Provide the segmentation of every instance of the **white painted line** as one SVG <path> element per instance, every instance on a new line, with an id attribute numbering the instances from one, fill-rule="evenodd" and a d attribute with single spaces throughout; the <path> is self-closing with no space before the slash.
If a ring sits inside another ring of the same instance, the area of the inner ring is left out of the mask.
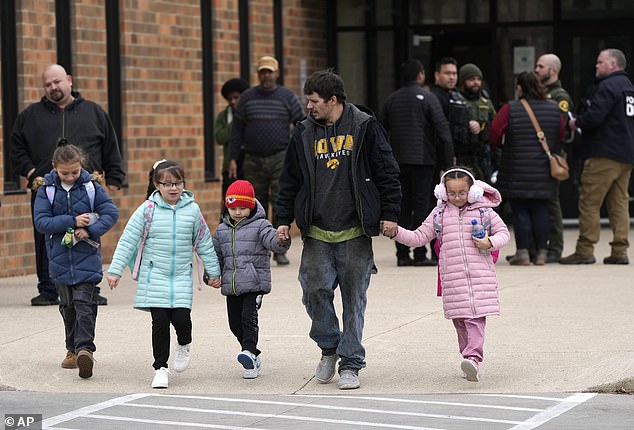
<path id="1" fill-rule="evenodd" d="M 509 430 L 532 430 L 561 415 L 579 405 L 596 396 L 598 393 L 576 393 L 576 394 L 560 400 L 560 403 L 552 407 L 541 413 L 536 415 L 522 423 L 517 425 Z"/>
<path id="2" fill-rule="evenodd" d="M 425 404 L 436 405 L 453 406 L 468 407 L 490 409 L 508 410 L 522 412 L 541 412 L 546 409 L 540 408 L 531 408 L 507 406 L 480 404 L 453 402 L 431 401 L 396 398 L 375 397 L 361 396 L 352 396 L 320 395 L 284 395 L 290 397 L 303 397 L 329 399 L 344 399 L 376 400 L 386 402 L 418 404 Z"/>
<path id="3" fill-rule="evenodd" d="M 42 421 L 42 430 L 48 429 L 52 426 L 78 418 L 87 416 L 92 413 L 111 407 L 120 405 L 130 401 L 132 401 L 149 396 L 149 394 L 132 394 L 108 400 L 103 402 L 88 406 L 60 415 L 46 419 Z"/>
<path id="4" fill-rule="evenodd" d="M 493 394 L 473 394 L 482 397 L 491 397 L 512 398 L 521 399 L 538 400 L 542 400 L 554 402 L 561 402 L 565 397 L 549 397 L 541 396 L 519 395 Z"/>
<path id="5" fill-rule="evenodd" d="M 269 430 L 261 427 L 256 428 L 252 427 L 216 425 L 212 424 L 187 422 L 185 421 L 173 421 L 157 420 L 134 418 L 115 416 L 95 414 L 96 415 L 91 415 L 87 418 L 92 418 L 106 420 L 110 420 L 128 422 L 134 422 L 161 425 L 171 425 L 179 427 L 193 427 L 217 429 L 228 430 Z"/>
<path id="6" fill-rule="evenodd" d="M 360 408 L 304 404 L 296 404 L 280 402 L 266 402 L 269 404 L 287 405 L 287 406 L 323 409 L 335 411 L 342 411 L 370 413 L 389 415 L 420 417 L 453 420 L 470 421 L 507 424 L 520 424 L 520 421 L 503 420 L 449 415 L 443 414 L 432 414 Z M 210 409 L 170 406 L 154 405 L 139 403 L 127 403 L 120 406 L 122 406 L 168 410 L 173 410 L 201 413 L 260 417 L 267 418 L 276 417 L 281 419 L 315 421 L 315 418 L 294 415 L 247 412 L 240 412 L 217 409 Z M 385 427 L 390 428 L 421 429 L 429 429 L 425 427 L 413 427 L 407 426 L 403 427 L 394 425 L 365 422 L 330 420 L 324 421 L 325 422 L 345 423 L 350 424 Z M 233 399 L 233 402 L 239 404 L 243 402 L 239 399 Z M 213 400 L 228 401 L 225 399 L 217 399 L 209 398 Z M 319 422 L 323 421 L 319 418 Z"/>

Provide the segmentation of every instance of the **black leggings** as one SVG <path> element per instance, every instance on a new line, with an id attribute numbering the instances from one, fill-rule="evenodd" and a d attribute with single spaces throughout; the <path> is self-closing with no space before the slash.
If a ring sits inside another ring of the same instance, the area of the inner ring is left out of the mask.
<path id="1" fill-rule="evenodd" d="M 150 308 L 152 319 L 152 343 L 154 359 L 153 365 L 154 369 L 167 368 L 170 351 L 170 322 L 174 327 L 176 332 L 178 345 L 186 345 L 192 342 L 192 333 L 191 310 L 187 308 Z"/>

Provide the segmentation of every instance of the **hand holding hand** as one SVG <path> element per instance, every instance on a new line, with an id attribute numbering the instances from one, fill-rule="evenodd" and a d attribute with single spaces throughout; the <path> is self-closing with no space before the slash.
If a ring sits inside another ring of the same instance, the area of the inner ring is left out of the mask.
<path id="1" fill-rule="evenodd" d="M 116 275 L 107 274 L 106 277 L 108 284 L 111 290 L 117 287 L 120 279 L 120 277 Z"/>
<path id="2" fill-rule="evenodd" d="M 385 236 L 392 239 L 397 235 L 398 231 L 398 225 L 396 222 L 390 221 L 381 221 L 381 233 Z"/>
<path id="3" fill-rule="evenodd" d="M 215 278 L 211 279 L 208 279 L 207 281 L 207 285 L 217 289 L 221 287 L 221 282 L 220 278 Z"/>
<path id="4" fill-rule="evenodd" d="M 286 225 L 280 225 L 277 229 L 277 240 L 278 244 L 283 245 L 291 244 L 290 243 L 290 226 Z"/>

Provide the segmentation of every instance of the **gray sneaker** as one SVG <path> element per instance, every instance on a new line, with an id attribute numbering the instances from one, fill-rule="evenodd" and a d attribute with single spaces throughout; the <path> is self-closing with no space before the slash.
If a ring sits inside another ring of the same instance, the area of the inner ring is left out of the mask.
<path id="1" fill-rule="evenodd" d="M 340 372 L 340 375 L 338 385 L 339 390 L 356 389 L 360 387 L 360 383 L 358 375 L 358 371 L 350 369 L 345 369 Z"/>
<path id="2" fill-rule="evenodd" d="M 322 355 L 321 359 L 316 369 L 315 374 L 315 379 L 320 383 L 327 383 L 331 381 L 335 374 L 336 365 L 339 358 L 338 354 L 326 355 Z"/>

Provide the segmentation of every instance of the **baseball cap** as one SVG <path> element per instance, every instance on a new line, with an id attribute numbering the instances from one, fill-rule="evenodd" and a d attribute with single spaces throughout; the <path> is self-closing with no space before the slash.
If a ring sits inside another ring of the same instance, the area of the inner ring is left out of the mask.
<path id="1" fill-rule="evenodd" d="M 260 71 L 266 69 L 274 72 L 278 70 L 279 66 L 278 62 L 274 57 L 270 56 L 263 56 L 258 60 L 257 65 L 257 71 Z"/>

